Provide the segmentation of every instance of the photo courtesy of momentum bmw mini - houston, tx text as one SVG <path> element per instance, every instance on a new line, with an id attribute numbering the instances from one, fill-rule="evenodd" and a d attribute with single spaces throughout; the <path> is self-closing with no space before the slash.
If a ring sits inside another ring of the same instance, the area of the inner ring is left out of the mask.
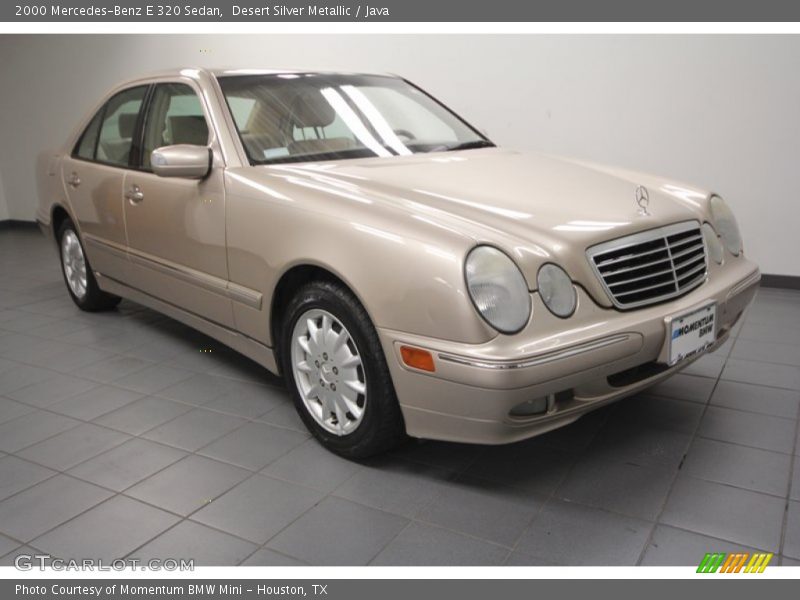
<path id="1" fill-rule="evenodd" d="M 760 269 L 746 258 L 737 222 L 724 200 L 712 191 L 619 168 L 502 148 L 418 86 L 397 76 L 302 70 L 214 70 L 183 68 L 121 83 L 102 99 L 59 150 L 41 153 L 37 169 L 39 192 L 38 223 L 57 243 L 66 286 L 76 305 L 89 312 L 110 309 L 124 296 L 189 324 L 285 377 L 304 425 L 328 449 L 353 459 L 392 449 L 406 437 L 497 445 L 528 438 L 571 423 L 586 413 L 664 380 L 724 343 L 758 288 Z"/>

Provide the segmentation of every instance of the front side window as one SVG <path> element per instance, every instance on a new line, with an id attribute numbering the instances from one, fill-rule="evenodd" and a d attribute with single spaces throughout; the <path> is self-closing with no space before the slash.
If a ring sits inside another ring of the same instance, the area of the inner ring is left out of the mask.
<path id="1" fill-rule="evenodd" d="M 105 106 L 94 158 L 100 162 L 121 166 L 128 166 L 138 117 L 147 88 L 147 86 L 139 86 L 119 93 L 111 98 Z"/>
<path id="2" fill-rule="evenodd" d="M 219 81 L 238 131 L 251 163 L 255 164 L 369 157 L 384 157 L 490 146 L 494 145 L 453 113 L 419 89 L 400 79 L 382 76 L 309 74 L 246 75 L 220 76 Z"/>
<path id="3" fill-rule="evenodd" d="M 146 169 L 150 168 L 151 151 L 163 146 L 182 144 L 199 145 L 204 146 L 208 144 L 209 131 L 200 99 L 190 85 L 178 83 L 157 84 L 150 103 L 145 126 L 142 159 L 142 166 Z"/>

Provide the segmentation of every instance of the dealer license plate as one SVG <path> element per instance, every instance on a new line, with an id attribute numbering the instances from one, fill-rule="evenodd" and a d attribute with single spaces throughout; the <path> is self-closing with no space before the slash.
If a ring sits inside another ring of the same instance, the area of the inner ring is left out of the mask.
<path id="1" fill-rule="evenodd" d="M 705 350 L 714 343 L 716 332 L 716 304 L 711 304 L 692 312 L 674 317 L 668 322 L 669 340 L 669 364 L 673 365 Z"/>

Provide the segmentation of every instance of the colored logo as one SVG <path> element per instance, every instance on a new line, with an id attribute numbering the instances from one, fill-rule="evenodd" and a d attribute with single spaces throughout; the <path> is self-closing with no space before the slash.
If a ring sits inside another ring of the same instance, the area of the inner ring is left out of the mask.
<path id="1" fill-rule="evenodd" d="M 697 569 L 696 573 L 763 573 L 773 557 L 773 553 L 733 553 L 729 554 L 723 553 L 706 553 L 703 559 Z"/>

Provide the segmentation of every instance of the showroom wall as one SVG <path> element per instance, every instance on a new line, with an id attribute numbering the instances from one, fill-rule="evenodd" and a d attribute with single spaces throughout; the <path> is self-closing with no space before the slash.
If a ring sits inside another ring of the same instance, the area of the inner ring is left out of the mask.
<path id="1" fill-rule="evenodd" d="M 2 179 L 1 172 L 0 174 L 0 221 L 8 219 L 9 215 L 7 203 L 4 196 Z"/>
<path id="2" fill-rule="evenodd" d="M 400 73 L 423 86 L 487 132 L 498 144 L 574 156 L 661 174 L 710 187 L 725 196 L 739 216 L 748 251 L 767 273 L 800 276 L 800 237 L 796 232 L 800 216 L 800 39 L 796 36 L 433 36 L 347 35 L 130 36 L 112 35 L 91 37 L 73 35 L 60 37 L 0 36 L 0 182 L 11 219 L 34 219 L 33 163 L 38 150 L 61 143 L 81 116 L 109 86 L 125 78 L 171 66 L 308 67 Z"/>

